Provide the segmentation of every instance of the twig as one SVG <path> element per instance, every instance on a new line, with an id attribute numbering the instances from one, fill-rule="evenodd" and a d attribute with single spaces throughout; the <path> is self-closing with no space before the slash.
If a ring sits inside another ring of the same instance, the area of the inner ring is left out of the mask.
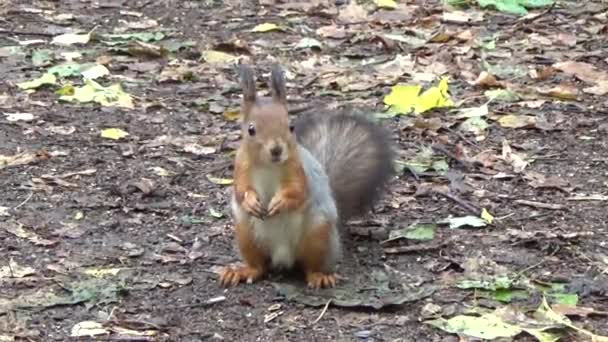
<path id="1" fill-rule="evenodd" d="M 319 316 L 312 322 L 313 325 L 320 321 L 321 318 L 323 317 L 327 310 L 332 300 L 333 299 L 329 299 L 325 305 Z"/>
<path id="2" fill-rule="evenodd" d="M 538 208 L 548 209 L 557 210 L 561 210 L 565 208 L 563 205 L 557 204 L 539 202 L 535 201 L 523 200 L 514 200 L 514 203 L 525 205 Z"/>
<path id="3" fill-rule="evenodd" d="M 25 200 L 20 203 L 20 204 L 13 208 L 13 210 L 15 210 L 19 208 L 25 204 L 31 199 L 33 195 L 33 191 L 32 191 Z"/>
<path id="4" fill-rule="evenodd" d="M 544 11 L 535 16 L 527 18 L 525 18 L 517 20 L 516 25 L 520 24 L 528 24 L 552 12 L 555 7 L 557 2 L 553 2 L 550 7 L 549 7 Z"/>
<path id="5" fill-rule="evenodd" d="M 450 193 L 445 192 L 436 190 L 432 190 L 432 194 L 433 193 L 440 195 L 453 201 L 462 207 L 467 210 L 472 214 L 478 215 L 479 214 L 481 209 L 477 206 L 462 199 L 457 196 Z"/>
<path id="6" fill-rule="evenodd" d="M 193 308 L 210 306 L 211 305 L 222 302 L 226 300 L 226 296 L 219 296 L 207 300 L 203 302 L 194 304 L 188 304 L 169 307 L 166 308 L 168 309 L 178 309 Z"/>
<path id="7" fill-rule="evenodd" d="M 51 37 L 55 36 L 55 34 L 43 32 L 24 31 L 16 30 L 4 29 L 0 29 L 0 34 L 6 34 L 23 35 L 40 36 L 47 37 Z"/>
<path id="8" fill-rule="evenodd" d="M 420 244 L 408 246 L 400 246 L 384 248 L 384 252 L 387 254 L 393 254 L 410 253 L 415 252 L 430 251 L 435 250 L 443 247 L 453 242 L 455 238 L 451 238 L 446 240 L 427 244 Z"/>
<path id="9" fill-rule="evenodd" d="M 444 154 L 448 157 L 456 161 L 465 167 L 466 169 L 471 170 L 474 166 L 469 162 L 457 157 L 453 152 L 449 151 L 446 147 L 439 144 L 435 144 L 431 146 L 433 150 L 435 150 Z"/>

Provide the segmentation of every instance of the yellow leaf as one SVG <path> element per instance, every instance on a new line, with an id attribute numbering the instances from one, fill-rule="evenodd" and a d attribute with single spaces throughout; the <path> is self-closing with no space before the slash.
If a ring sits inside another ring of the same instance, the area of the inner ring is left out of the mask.
<path id="1" fill-rule="evenodd" d="M 105 269 L 93 268 L 89 268 L 83 271 L 83 273 L 90 275 L 94 277 L 99 278 L 107 275 L 116 276 L 121 270 L 121 268 L 109 268 Z"/>
<path id="2" fill-rule="evenodd" d="M 212 50 L 207 50 L 202 52 L 202 56 L 205 61 L 210 64 L 227 64 L 232 62 L 236 60 L 236 57 L 230 54 L 225 53 L 223 52 Z"/>
<path id="3" fill-rule="evenodd" d="M 264 23 L 256 26 L 250 31 L 253 32 L 267 32 L 276 30 L 280 30 L 280 28 L 278 25 L 271 23 Z"/>
<path id="4" fill-rule="evenodd" d="M 224 118 L 229 121 L 236 121 L 240 118 L 241 114 L 241 112 L 239 108 L 234 108 L 230 109 L 227 109 L 223 114 Z"/>
<path id="5" fill-rule="evenodd" d="M 454 104 L 450 97 L 448 93 L 448 83 L 447 78 L 442 78 L 439 83 L 437 87 L 432 87 L 428 89 L 423 93 L 419 96 L 415 111 L 417 114 L 422 113 L 435 108 L 448 107 L 454 106 Z"/>
<path id="6" fill-rule="evenodd" d="M 393 111 L 404 114 L 410 113 L 416 105 L 418 96 L 422 88 L 420 85 L 414 85 L 398 84 L 393 86 L 390 93 L 384 98 L 384 103 L 389 106 L 390 106 Z"/>
<path id="7" fill-rule="evenodd" d="M 374 0 L 375 4 L 380 8 L 390 9 L 394 9 L 397 8 L 397 3 L 393 0 Z"/>
<path id="8" fill-rule="evenodd" d="M 210 175 L 207 175 L 207 179 L 213 183 L 215 184 L 222 185 L 229 185 L 233 184 L 233 179 L 221 178 L 214 177 Z"/>
<path id="9" fill-rule="evenodd" d="M 483 208 L 481 214 L 481 218 L 483 219 L 491 225 L 494 219 L 494 217 L 485 209 L 487 208 Z"/>
<path id="10" fill-rule="evenodd" d="M 16 84 L 19 88 L 24 90 L 29 89 L 34 89 L 46 84 L 55 84 L 56 80 L 56 76 L 54 74 L 50 73 L 45 73 L 47 74 L 44 74 L 38 78 L 33 80 L 20 83 Z"/>
<path id="11" fill-rule="evenodd" d="M 101 136 L 104 138 L 112 139 L 116 140 L 120 139 L 129 135 L 128 133 L 118 128 L 111 128 L 103 130 L 102 129 Z"/>
<path id="12" fill-rule="evenodd" d="M 384 99 L 384 103 L 390 106 L 391 111 L 402 114 L 407 114 L 413 112 L 417 114 L 423 113 L 434 108 L 455 106 L 448 93 L 448 83 L 447 78 L 442 78 L 437 86 L 429 88 L 421 94 L 419 94 L 422 89 L 420 85 L 409 85 L 399 84 L 393 87 L 388 95 Z"/>

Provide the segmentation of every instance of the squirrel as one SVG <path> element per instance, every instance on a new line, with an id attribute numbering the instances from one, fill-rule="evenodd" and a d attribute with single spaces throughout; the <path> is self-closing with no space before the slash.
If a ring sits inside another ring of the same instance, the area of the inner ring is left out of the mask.
<path id="1" fill-rule="evenodd" d="M 289 269 L 296 265 L 300 265 L 305 273 L 307 285 L 313 289 L 336 287 L 336 265 L 342 256 L 338 227 L 350 218 L 364 214 L 376 201 L 386 188 L 394 172 L 393 160 L 394 154 L 388 139 L 389 133 L 364 116 L 346 113 L 309 115 L 295 124 L 290 121 L 287 108 L 285 81 L 282 68 L 276 64 L 272 67 L 269 85 L 271 97 L 257 96 L 253 70 L 248 65 L 240 65 L 239 74 L 243 97 L 241 108 L 241 141 L 236 153 L 231 201 L 231 208 L 235 225 L 235 238 L 245 265 L 240 267 L 225 267 L 220 274 L 221 286 L 235 286 L 241 282 L 250 283 L 260 279 L 271 269 Z"/>

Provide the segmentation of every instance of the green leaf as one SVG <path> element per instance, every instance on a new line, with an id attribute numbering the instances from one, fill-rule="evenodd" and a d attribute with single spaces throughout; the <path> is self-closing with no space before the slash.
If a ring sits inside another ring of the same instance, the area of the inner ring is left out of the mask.
<path id="1" fill-rule="evenodd" d="M 34 50 L 32 53 L 32 64 L 35 66 L 43 66 L 48 64 L 53 60 L 52 51 L 50 50 L 45 49 L 41 49 L 39 50 Z"/>
<path id="2" fill-rule="evenodd" d="M 461 281 L 456 284 L 457 287 L 463 289 L 472 289 L 470 288 L 479 289 L 483 289 L 487 290 L 494 291 L 501 289 L 507 289 L 511 288 L 513 284 L 513 280 L 508 277 L 504 276 L 500 276 L 494 278 L 483 280 L 476 280 L 466 279 Z"/>
<path id="3" fill-rule="evenodd" d="M 561 293 L 551 293 L 546 295 L 551 298 L 552 298 L 558 303 L 566 305 L 575 306 L 578 304 L 578 299 L 579 299 L 577 294 Z"/>
<path id="4" fill-rule="evenodd" d="M 213 208 L 211 207 L 210 206 L 209 211 L 210 216 L 214 217 L 215 218 L 222 218 L 224 215 Z"/>
<path id="5" fill-rule="evenodd" d="M 44 74 L 38 78 L 33 80 L 20 83 L 16 84 L 19 88 L 24 90 L 29 89 L 35 89 L 40 87 L 43 85 L 51 84 L 55 84 L 57 79 L 56 79 L 55 75 L 54 75 L 50 73 L 46 73 Z"/>
<path id="6" fill-rule="evenodd" d="M 514 299 L 526 299 L 529 297 L 528 292 L 523 290 L 509 289 L 498 289 L 493 292 L 488 293 L 496 300 L 505 303 L 510 303 Z"/>
<path id="7" fill-rule="evenodd" d="M 89 67 L 93 64 L 84 64 L 86 65 L 75 63 L 67 63 L 52 67 L 47 70 L 48 73 L 54 74 L 60 77 L 64 78 L 74 76 L 80 76 L 81 72 L 83 68 Z"/>
<path id="8" fill-rule="evenodd" d="M 132 41 L 150 42 L 163 40 L 167 36 L 162 32 L 134 32 L 136 33 L 115 34 L 111 34 L 103 35 L 103 38 L 107 40 L 103 42 L 107 45 L 114 45 L 123 44 Z"/>
<path id="9" fill-rule="evenodd" d="M 420 151 L 414 158 L 408 161 L 398 161 L 397 163 L 408 169 L 416 173 L 421 173 L 425 172 L 429 170 L 435 170 L 437 173 L 442 174 L 446 172 L 449 168 L 449 166 L 443 157 L 438 157 L 433 154 L 433 150 L 427 147 L 423 147 Z"/>
<path id="10" fill-rule="evenodd" d="M 553 4 L 553 0 L 477 0 L 477 3 L 483 8 L 488 7 L 492 7 L 499 11 L 510 14 L 518 15 L 522 16 L 528 14 L 527 8 L 538 8 L 545 7 L 549 6 Z"/>
<path id="11" fill-rule="evenodd" d="M 108 107 L 121 107 L 130 109 L 134 109 L 133 101 L 130 95 L 124 92 L 119 84 L 115 84 L 108 87 L 104 87 L 98 83 L 90 79 L 85 79 L 85 83 L 82 87 L 73 87 L 73 94 L 60 96 L 60 100 L 75 102 L 83 102 L 81 103 L 95 102 Z M 69 94 L 69 92 L 65 87 L 59 90 Z"/>
<path id="12" fill-rule="evenodd" d="M 435 224 L 414 224 L 404 229 L 394 230 L 390 232 L 389 237 L 385 242 L 393 241 L 404 238 L 405 239 L 424 241 L 430 240 L 434 239 L 435 231 L 437 227 Z"/>
<path id="13" fill-rule="evenodd" d="M 516 93 L 512 91 L 501 89 L 496 89 L 494 90 L 488 90 L 484 92 L 484 96 L 486 96 L 489 100 L 501 102 L 515 102 L 520 100 L 520 96 Z"/>

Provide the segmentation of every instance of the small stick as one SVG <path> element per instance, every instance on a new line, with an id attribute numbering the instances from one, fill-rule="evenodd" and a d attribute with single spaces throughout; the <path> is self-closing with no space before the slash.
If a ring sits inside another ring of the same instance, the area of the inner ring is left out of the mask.
<path id="1" fill-rule="evenodd" d="M 564 209 L 564 206 L 559 204 L 546 203 L 534 201 L 524 200 L 514 200 L 514 203 L 525 205 L 533 207 L 546 209 L 559 210 Z"/>
<path id="2" fill-rule="evenodd" d="M 313 325 L 320 321 L 321 318 L 323 317 L 327 310 L 332 300 L 333 299 L 329 299 L 325 305 L 319 316 L 312 322 Z"/>

